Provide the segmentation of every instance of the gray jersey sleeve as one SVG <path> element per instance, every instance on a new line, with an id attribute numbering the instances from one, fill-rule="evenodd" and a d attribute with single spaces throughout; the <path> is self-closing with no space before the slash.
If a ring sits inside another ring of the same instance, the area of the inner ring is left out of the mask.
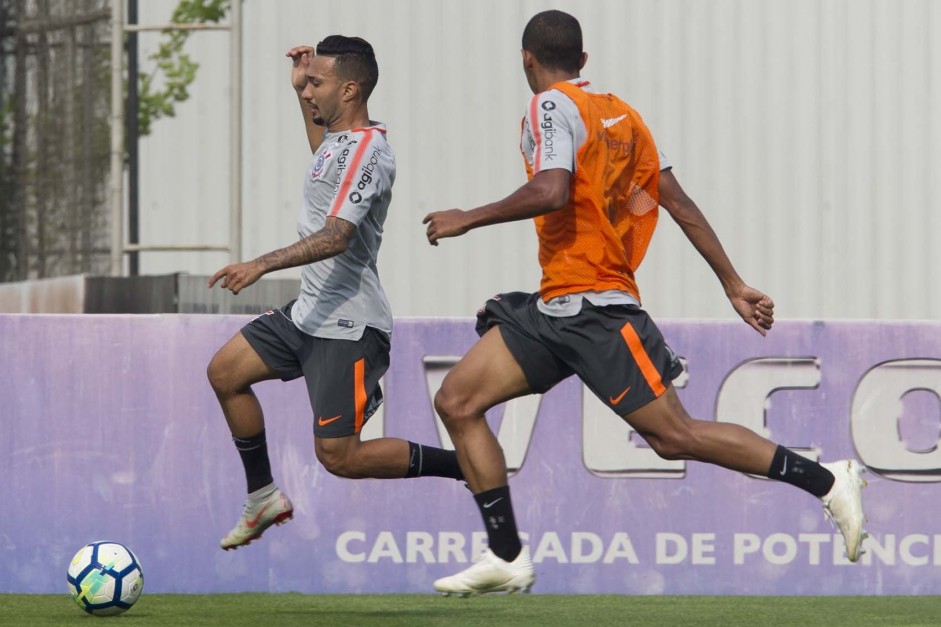
<path id="1" fill-rule="evenodd" d="M 658 150 L 659 159 L 660 171 L 664 171 L 672 169 L 672 165 L 668 158 L 662 150 Z"/>
<path id="2" fill-rule="evenodd" d="M 531 101 L 524 118 L 522 128 L 521 149 L 526 160 L 532 166 L 534 175 L 543 170 L 555 169 L 559 168 L 574 172 L 576 167 L 576 154 L 587 138 L 587 130 L 576 105 L 569 97 L 557 90 L 549 90 L 535 95 Z"/>
<path id="3" fill-rule="evenodd" d="M 394 161 L 386 158 L 383 152 L 385 143 L 378 129 L 369 129 L 357 139 L 351 139 L 339 152 L 335 158 L 336 168 L 336 184 L 328 215 L 346 220 L 356 225 L 360 224 L 378 198 L 391 189 L 395 176 Z"/>

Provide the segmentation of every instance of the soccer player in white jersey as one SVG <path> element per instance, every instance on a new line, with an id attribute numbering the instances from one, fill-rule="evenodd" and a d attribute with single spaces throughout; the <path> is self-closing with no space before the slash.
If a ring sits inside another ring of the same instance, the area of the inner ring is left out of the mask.
<path id="1" fill-rule="evenodd" d="M 372 46 L 361 38 L 332 35 L 316 45 L 291 48 L 286 55 L 293 60 L 291 79 L 301 106 L 313 159 L 306 171 L 297 242 L 249 261 L 225 266 L 210 279 L 209 288 L 217 283 L 236 294 L 269 272 L 302 265 L 301 291 L 297 299 L 248 323 L 215 354 L 208 367 L 208 377 L 223 410 L 246 473 L 248 496 L 240 521 L 221 541 L 222 549 L 233 549 L 256 540 L 270 526 L 292 519 L 293 508 L 289 499 L 274 483 L 268 458 L 263 411 L 250 386 L 263 380 L 305 378 L 314 417 L 313 429 L 316 457 L 330 473 L 347 478 L 462 477 L 454 452 L 393 438 L 360 441 L 361 429 L 383 400 L 379 380 L 389 366 L 392 313 L 378 276 L 377 259 L 396 172 L 394 155 L 386 140 L 386 127 L 369 119 L 367 101 L 378 80 L 378 68 Z"/>

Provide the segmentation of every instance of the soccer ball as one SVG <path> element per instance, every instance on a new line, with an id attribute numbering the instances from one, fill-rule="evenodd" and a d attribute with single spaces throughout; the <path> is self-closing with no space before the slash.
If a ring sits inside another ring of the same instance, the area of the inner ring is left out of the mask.
<path id="1" fill-rule="evenodd" d="M 139 562 L 131 550 L 117 542 L 98 541 L 85 546 L 74 556 L 68 569 L 67 581 L 72 598 L 83 610 L 93 615 L 104 616 L 118 615 L 126 611 L 137 601 L 143 589 L 143 576 Z"/>

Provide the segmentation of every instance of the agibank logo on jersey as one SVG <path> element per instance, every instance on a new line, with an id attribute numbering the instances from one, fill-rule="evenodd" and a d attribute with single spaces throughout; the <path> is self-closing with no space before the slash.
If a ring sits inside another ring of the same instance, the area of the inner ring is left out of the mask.
<path id="1" fill-rule="evenodd" d="M 542 120 L 539 124 L 540 132 L 542 136 L 541 146 L 542 154 L 543 161 L 554 161 L 556 154 L 554 143 L 554 137 L 557 131 L 552 114 L 548 111 L 555 108 L 554 104 L 547 100 L 543 105 L 543 109 L 546 109 Z M 546 108 L 545 104 L 553 104 L 550 110 Z"/>
<path id="2" fill-rule="evenodd" d="M 361 191 L 365 191 L 366 187 L 373 182 L 373 176 L 378 165 L 381 151 L 380 147 L 376 146 L 374 149 L 369 159 L 361 168 L 359 172 L 360 176 L 357 182 L 357 188 Z"/>
<path id="3" fill-rule="evenodd" d="M 320 177 L 326 163 L 334 154 L 330 151 L 323 151 L 318 157 L 311 172 L 311 178 L 316 179 Z"/>

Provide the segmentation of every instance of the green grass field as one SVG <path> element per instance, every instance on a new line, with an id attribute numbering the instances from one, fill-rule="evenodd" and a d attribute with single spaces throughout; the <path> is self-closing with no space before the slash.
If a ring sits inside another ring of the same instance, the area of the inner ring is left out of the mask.
<path id="1" fill-rule="evenodd" d="M 227 626 L 251 625 L 255 627 L 296 625 L 369 626 L 452 626 L 497 625 L 520 626 L 537 625 L 555 627 L 573 625 L 597 627 L 609 625 L 660 626 L 786 627 L 790 626 L 861 627 L 927 626 L 941 624 L 941 597 L 667 597 L 519 595 L 467 598 L 445 598 L 432 595 L 318 595 L 282 594 L 166 595 L 145 593 L 129 612 L 117 618 L 99 618 L 84 614 L 67 595 L 0 595 L 0 625 L 38 626 L 118 624 L 122 625 Z"/>

